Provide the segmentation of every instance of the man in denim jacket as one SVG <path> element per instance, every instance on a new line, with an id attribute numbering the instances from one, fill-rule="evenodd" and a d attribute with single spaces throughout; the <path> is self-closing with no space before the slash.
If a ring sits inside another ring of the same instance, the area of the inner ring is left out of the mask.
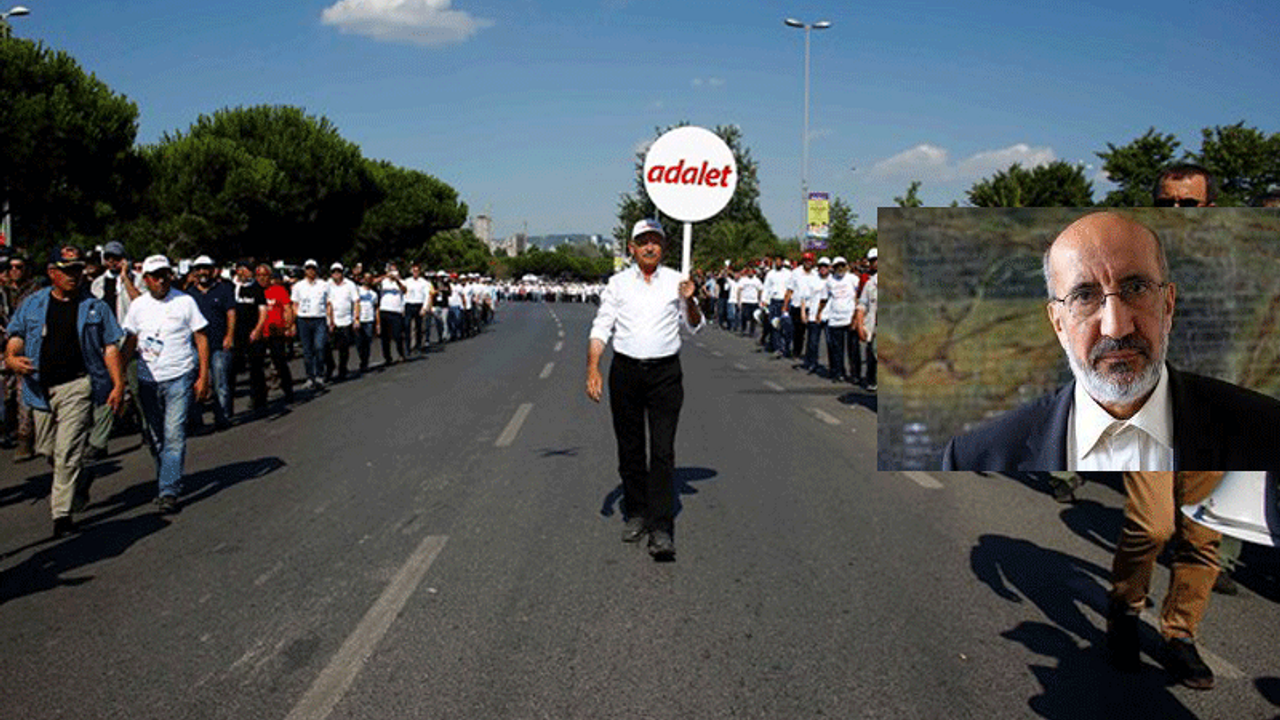
<path id="1" fill-rule="evenodd" d="M 118 412 L 124 393 L 124 373 L 117 345 L 123 335 L 112 310 L 103 302 L 83 290 L 82 280 L 84 261 L 80 249 L 69 246 L 60 249 L 49 264 L 48 273 L 53 285 L 30 296 L 15 312 L 7 327 L 5 365 L 22 378 L 23 399 L 35 414 L 37 452 L 52 457 L 54 468 L 51 497 L 54 537 L 65 535 L 73 529 L 72 513 L 87 505 L 89 480 L 84 473 L 84 457 L 95 405 L 106 404 Z"/>

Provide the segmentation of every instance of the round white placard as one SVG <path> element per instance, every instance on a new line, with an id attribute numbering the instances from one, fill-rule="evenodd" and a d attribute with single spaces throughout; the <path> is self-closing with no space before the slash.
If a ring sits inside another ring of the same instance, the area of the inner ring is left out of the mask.
<path id="1" fill-rule="evenodd" d="M 714 216 L 730 202 L 737 185 L 737 167 L 732 151 L 720 137 L 702 127 L 684 126 L 666 132 L 655 141 L 646 155 L 643 173 L 646 191 L 659 210 L 678 221 L 697 222 Z"/>

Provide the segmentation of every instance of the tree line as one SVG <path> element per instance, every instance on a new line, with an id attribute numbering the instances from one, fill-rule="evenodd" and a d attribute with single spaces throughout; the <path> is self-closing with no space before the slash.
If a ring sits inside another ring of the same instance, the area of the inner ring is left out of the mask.
<path id="1" fill-rule="evenodd" d="M 68 54 L 28 40 L 0 40 L 0 200 L 8 199 L 15 244 L 37 259 L 46 257 L 53 247 L 66 242 L 89 246 L 118 239 L 133 258 L 161 252 L 175 258 L 207 254 L 223 260 L 248 256 L 298 260 L 307 257 L 373 262 L 402 257 L 436 267 L 468 271 L 490 271 L 490 251 L 464 226 L 469 210 L 454 188 L 427 173 L 364 157 L 356 144 L 342 137 L 331 121 L 290 106 L 229 107 L 197 118 L 188 129 L 166 133 L 153 145 L 137 145 L 138 106 L 83 69 Z"/>

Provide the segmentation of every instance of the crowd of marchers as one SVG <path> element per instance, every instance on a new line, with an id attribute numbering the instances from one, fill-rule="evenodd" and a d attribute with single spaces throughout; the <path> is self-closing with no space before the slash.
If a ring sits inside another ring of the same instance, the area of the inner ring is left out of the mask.
<path id="1" fill-rule="evenodd" d="M 723 329 L 753 338 L 759 345 L 757 351 L 797 361 L 795 367 L 839 383 L 852 383 L 873 392 L 876 388 L 876 324 L 878 304 L 877 249 L 872 247 L 865 257 L 851 262 L 842 256 L 828 257 L 805 251 L 797 264 L 781 256 L 764 258 L 736 266 L 729 260 L 713 272 L 695 272 L 705 315 Z"/>
<path id="2" fill-rule="evenodd" d="M 204 430 L 203 417 L 211 411 L 216 431 L 267 413 L 271 391 L 278 389 L 277 403 L 294 403 L 297 384 L 311 397 L 323 392 L 329 382 L 351 380 L 369 371 L 375 339 L 380 341 L 383 367 L 428 352 L 432 346 L 472 337 L 492 321 L 499 296 L 495 283 L 476 274 L 426 273 L 415 263 L 404 276 L 392 262 L 379 272 L 333 262 L 324 273 L 316 260 L 307 260 L 299 271 L 249 259 L 222 266 L 206 255 L 176 266 L 161 254 L 130 263 L 121 244 L 113 242 L 90 254 L 75 246 L 60 247 L 50 259 L 43 278 L 21 254 L 0 254 L 0 328 L 3 352 L 2 440 L 17 463 L 43 455 L 52 467 L 51 511 L 55 538 L 75 531 L 74 516 L 88 505 L 94 464 L 107 456 L 110 438 L 137 431 L 155 459 L 158 512 L 169 514 L 179 512 L 187 436 Z M 237 415 L 234 403 L 239 376 L 247 374 L 249 407 Z M 305 376 L 296 383 L 288 361 L 300 352 Z"/>

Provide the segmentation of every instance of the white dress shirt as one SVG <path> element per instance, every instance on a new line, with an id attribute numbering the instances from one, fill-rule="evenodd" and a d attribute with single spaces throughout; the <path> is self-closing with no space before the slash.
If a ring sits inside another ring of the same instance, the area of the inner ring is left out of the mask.
<path id="1" fill-rule="evenodd" d="M 683 326 L 691 332 L 697 332 L 702 326 L 702 321 L 696 326 L 690 325 L 685 300 L 679 294 L 680 273 L 661 265 L 647 281 L 638 267 L 626 269 L 611 277 L 602 295 L 600 307 L 591 329 L 590 338 L 608 343 L 611 335 L 615 352 L 637 359 L 653 359 L 676 354 L 680 348 L 679 327 Z"/>
<path id="2" fill-rule="evenodd" d="M 1128 471 L 1173 471 L 1173 421 L 1167 366 L 1162 368 L 1157 386 L 1141 409 L 1128 420 L 1116 420 L 1092 398 L 1077 380 L 1068 424 L 1067 451 L 1068 470 Z"/>

